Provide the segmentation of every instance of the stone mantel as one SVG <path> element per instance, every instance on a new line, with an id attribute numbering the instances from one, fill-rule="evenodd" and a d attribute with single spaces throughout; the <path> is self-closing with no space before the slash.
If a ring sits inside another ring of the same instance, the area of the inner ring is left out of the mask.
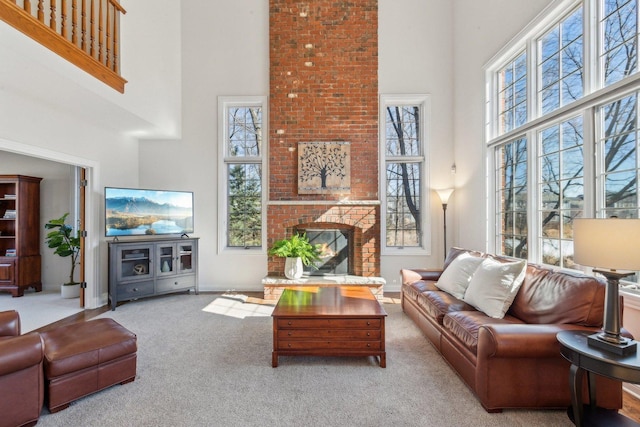
<path id="1" fill-rule="evenodd" d="M 264 300 L 278 300 L 280 296 L 285 288 L 300 287 L 300 288 L 309 287 L 338 286 L 365 286 L 369 287 L 374 295 L 378 300 L 382 300 L 384 287 L 386 280 L 381 277 L 369 277 L 350 275 L 338 275 L 334 276 L 305 276 L 299 279 L 288 279 L 284 277 L 276 276 L 266 276 L 262 279 L 262 283 L 264 290 Z"/>

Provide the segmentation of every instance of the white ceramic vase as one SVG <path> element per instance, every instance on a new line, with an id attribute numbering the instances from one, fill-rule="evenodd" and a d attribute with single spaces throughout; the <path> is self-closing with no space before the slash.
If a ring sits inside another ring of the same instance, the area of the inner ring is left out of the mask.
<path id="1" fill-rule="evenodd" d="M 71 285 L 62 285 L 61 288 L 61 297 L 66 299 L 75 298 L 79 297 L 80 293 L 80 285 L 78 282 L 77 284 Z"/>
<path id="2" fill-rule="evenodd" d="M 300 257 L 286 257 L 285 264 L 284 273 L 287 279 L 298 279 L 302 277 L 303 273 L 303 266 L 302 261 Z"/>

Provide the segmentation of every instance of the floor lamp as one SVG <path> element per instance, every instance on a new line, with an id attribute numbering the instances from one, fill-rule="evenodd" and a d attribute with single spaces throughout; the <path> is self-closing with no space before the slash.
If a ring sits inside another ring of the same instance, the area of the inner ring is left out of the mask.
<path id="1" fill-rule="evenodd" d="M 450 197 L 454 190 L 454 189 L 451 188 L 447 189 L 436 190 L 436 191 L 440 198 L 442 204 L 444 219 L 444 258 L 446 259 L 447 254 L 446 231 L 446 212 L 448 201 Z"/>
<path id="2" fill-rule="evenodd" d="M 607 280 L 604 311 L 603 328 L 602 332 L 588 336 L 588 345 L 621 355 L 632 354 L 636 352 L 636 341 L 620 336 L 621 320 L 619 289 L 619 280 L 640 270 L 640 219 L 630 219 L 608 218 L 606 219 L 574 219 L 573 226 L 574 261 L 582 266 L 601 267 L 607 268 L 593 268 L 594 272 L 602 274 Z"/>

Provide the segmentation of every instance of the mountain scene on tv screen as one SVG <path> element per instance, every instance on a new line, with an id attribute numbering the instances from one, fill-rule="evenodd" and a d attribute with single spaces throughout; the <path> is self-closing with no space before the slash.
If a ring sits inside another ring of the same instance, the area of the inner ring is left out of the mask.
<path id="1" fill-rule="evenodd" d="M 179 234 L 193 231 L 193 225 L 192 206 L 182 207 L 174 204 L 157 202 L 145 197 L 110 197 L 105 199 L 106 215 L 106 236 L 138 235 L 171 234 Z"/>

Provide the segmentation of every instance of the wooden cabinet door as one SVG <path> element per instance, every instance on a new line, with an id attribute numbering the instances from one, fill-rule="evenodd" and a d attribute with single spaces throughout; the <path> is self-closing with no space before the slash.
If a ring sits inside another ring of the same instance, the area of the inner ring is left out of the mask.
<path id="1" fill-rule="evenodd" d="M 5 258 L 0 258 L 0 284 L 9 284 L 13 285 L 15 280 L 15 260 L 8 260 Z"/>

